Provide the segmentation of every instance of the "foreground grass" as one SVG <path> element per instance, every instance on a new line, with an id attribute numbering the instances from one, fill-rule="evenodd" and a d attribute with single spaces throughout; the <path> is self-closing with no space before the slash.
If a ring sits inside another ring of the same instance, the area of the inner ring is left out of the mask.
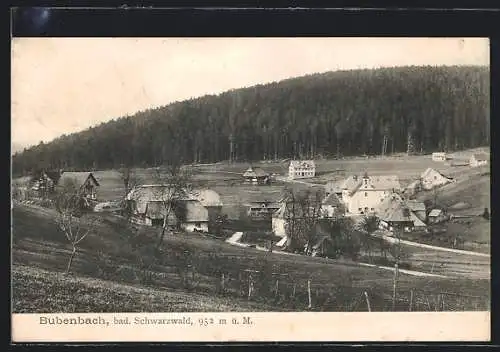
<path id="1" fill-rule="evenodd" d="M 126 284 L 80 276 L 67 276 L 62 273 L 24 266 L 14 266 L 12 270 L 13 284 L 12 313 L 60 313 L 109 312 L 210 312 L 221 311 L 262 311 L 271 310 L 272 308 L 258 303 L 230 298 L 213 297 L 206 295 Z"/>

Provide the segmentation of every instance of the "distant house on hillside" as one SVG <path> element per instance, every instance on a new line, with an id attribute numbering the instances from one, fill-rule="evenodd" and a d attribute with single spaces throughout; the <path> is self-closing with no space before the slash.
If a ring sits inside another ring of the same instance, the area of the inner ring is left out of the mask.
<path id="1" fill-rule="evenodd" d="M 82 197 L 88 200 L 97 200 L 97 190 L 100 185 L 97 180 L 91 172 L 63 172 L 60 177 L 56 187 L 57 189 L 61 189 L 73 182 Z"/>
<path id="2" fill-rule="evenodd" d="M 432 153 L 432 160 L 435 161 L 439 162 L 443 162 L 447 160 L 447 154 L 444 152 L 434 152 L 436 153 Z"/>
<path id="3" fill-rule="evenodd" d="M 472 167 L 476 167 L 488 165 L 489 159 L 489 155 L 485 153 L 478 153 L 474 154 L 470 157 L 469 164 Z"/>
<path id="4" fill-rule="evenodd" d="M 437 208 L 435 208 L 430 211 L 427 218 L 428 218 L 428 223 L 431 224 L 437 224 L 447 220 L 448 218 L 444 210 Z"/>
<path id="5" fill-rule="evenodd" d="M 343 190 L 343 199 L 346 203 L 347 211 L 352 214 L 364 214 L 373 213 L 377 207 L 385 197 L 392 193 L 401 191 L 401 187 L 398 176 L 394 175 L 378 176 L 370 176 L 366 174 L 361 178 L 361 182 L 357 182 L 356 186 L 349 190 Z"/>
<path id="6" fill-rule="evenodd" d="M 257 167 L 249 167 L 243 174 L 243 179 L 244 177 L 246 183 L 263 185 L 264 184 L 268 184 L 270 181 L 270 174 L 266 172 L 261 168 Z"/>
<path id="7" fill-rule="evenodd" d="M 209 220 L 212 222 L 221 214 L 222 210 L 223 203 L 219 194 L 211 189 L 196 189 L 188 192 L 190 198 L 198 200 L 201 204 L 203 206 L 207 209 L 209 216 Z"/>
<path id="8" fill-rule="evenodd" d="M 447 177 L 443 175 L 439 172 L 432 168 L 428 168 L 420 175 L 421 187 L 425 190 L 431 190 L 435 188 L 435 187 L 439 187 L 449 183 L 453 181 L 452 179 Z"/>
<path id="9" fill-rule="evenodd" d="M 314 160 L 291 160 L 289 166 L 288 175 L 289 179 L 296 179 L 311 178 L 316 175 L 316 166 Z"/>
<path id="10" fill-rule="evenodd" d="M 322 203 L 322 209 L 327 217 L 333 217 L 339 215 L 343 215 L 345 212 L 345 207 L 344 205 L 336 193 L 332 193 L 325 197 L 325 198 Z"/>

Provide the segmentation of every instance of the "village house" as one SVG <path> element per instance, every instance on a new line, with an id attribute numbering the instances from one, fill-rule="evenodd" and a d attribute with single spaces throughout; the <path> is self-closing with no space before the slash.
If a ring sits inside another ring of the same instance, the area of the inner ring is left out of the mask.
<path id="1" fill-rule="evenodd" d="M 379 224 L 381 229 L 391 231 L 393 230 L 390 219 L 394 220 L 396 215 L 401 215 L 402 209 L 405 209 L 407 223 L 404 230 L 405 232 L 420 231 L 425 231 L 427 227 L 424 221 L 420 218 L 425 216 L 425 204 L 424 207 L 424 213 L 422 216 L 422 204 L 418 203 L 419 202 L 405 201 L 401 196 L 396 193 L 392 193 L 383 199 L 380 205 L 378 205 L 374 213 L 380 220 Z"/>
<path id="2" fill-rule="evenodd" d="M 370 176 L 366 173 L 357 184 L 350 190 L 343 190 L 342 198 L 346 203 L 348 213 L 353 214 L 366 214 L 373 213 L 375 209 L 382 201 L 385 197 L 392 193 L 401 191 L 401 186 L 398 177 L 394 175 L 376 176 Z"/>
<path id="3" fill-rule="evenodd" d="M 421 221 L 426 222 L 427 218 L 426 213 L 426 208 L 425 203 L 414 200 L 408 200 L 407 199 L 406 204 L 408 207 Z"/>
<path id="4" fill-rule="evenodd" d="M 254 201 L 247 205 L 247 216 L 252 218 L 263 219 L 271 219 L 272 214 L 279 210 L 280 206 L 278 203 L 266 200 L 261 201 Z"/>
<path id="5" fill-rule="evenodd" d="M 453 181 L 452 179 L 443 175 L 439 172 L 432 168 L 428 168 L 422 173 L 420 177 L 420 181 L 422 189 L 427 190 L 431 190 L 437 187 L 439 187 L 449 183 Z"/>
<path id="6" fill-rule="evenodd" d="M 270 174 L 264 171 L 262 168 L 256 167 L 255 168 L 251 166 L 243 173 L 243 177 L 246 183 L 262 185 L 267 184 L 270 182 Z"/>
<path id="7" fill-rule="evenodd" d="M 315 177 L 316 173 L 316 166 L 314 160 L 290 160 L 288 175 L 289 179 L 297 179 L 310 178 Z"/>
<path id="8" fill-rule="evenodd" d="M 328 182 L 325 186 L 325 193 L 328 197 L 331 193 L 336 194 L 339 199 L 346 205 L 349 201 L 350 197 L 362 183 L 361 178 L 356 175 L 352 175 L 346 178 L 346 179 L 334 182 Z"/>
<path id="9" fill-rule="evenodd" d="M 182 228 L 187 231 L 208 231 L 209 213 L 199 200 L 192 196 L 190 192 L 184 191 L 179 194 L 174 194 L 174 187 L 169 187 L 169 185 L 141 185 L 130 191 L 126 198 L 132 212 L 132 220 L 138 223 L 151 226 L 162 226 L 166 215 L 168 216 L 167 223 L 168 227 Z"/>
<path id="10" fill-rule="evenodd" d="M 472 167 L 476 167 L 488 165 L 489 159 L 489 155 L 485 153 L 475 153 L 470 157 L 469 164 Z"/>
<path id="11" fill-rule="evenodd" d="M 97 201 L 97 190 L 100 185 L 95 177 L 92 172 L 63 172 L 60 177 L 58 182 L 56 188 L 61 189 L 66 186 L 72 184 L 76 187 L 79 193 L 85 200 L 90 201 Z"/>
<path id="12" fill-rule="evenodd" d="M 435 208 L 430 211 L 427 217 L 427 220 L 428 224 L 436 224 L 441 223 L 449 219 L 448 218 L 446 214 L 446 213 L 443 209 Z"/>
<path id="13" fill-rule="evenodd" d="M 432 154 L 432 160 L 435 161 L 439 162 L 443 162 L 447 160 L 447 154 L 444 152 L 435 152 L 433 153 Z"/>

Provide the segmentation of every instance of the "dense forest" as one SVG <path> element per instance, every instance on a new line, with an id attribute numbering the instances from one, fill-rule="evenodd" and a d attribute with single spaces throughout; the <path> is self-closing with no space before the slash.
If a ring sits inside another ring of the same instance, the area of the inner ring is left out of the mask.
<path id="1" fill-rule="evenodd" d="M 330 72 L 289 79 L 268 84 L 233 90 L 217 95 L 210 95 L 136 113 L 132 116 L 121 117 L 78 133 L 62 136 L 48 143 L 42 143 L 13 155 L 12 166 L 14 175 L 25 174 L 36 168 L 62 169 L 107 169 L 123 165 L 138 166 L 153 166 L 168 162 L 171 157 L 181 158 L 183 162 L 214 162 L 224 160 L 252 160 L 294 158 L 336 157 L 364 154 L 375 154 L 401 152 L 429 152 L 439 150 L 451 150 L 488 145 L 490 132 L 489 91 L 489 69 L 485 67 L 413 67 L 408 67 Z"/>

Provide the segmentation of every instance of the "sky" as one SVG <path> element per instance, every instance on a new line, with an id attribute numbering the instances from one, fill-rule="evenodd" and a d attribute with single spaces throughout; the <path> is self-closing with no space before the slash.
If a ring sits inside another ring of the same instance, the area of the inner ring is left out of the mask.
<path id="1" fill-rule="evenodd" d="M 97 124 L 146 109 L 208 94 L 217 94 L 228 90 L 310 74 L 338 70 L 415 65 L 489 65 L 489 42 L 487 38 L 13 38 L 11 48 L 12 61 L 11 76 L 11 142 L 14 150 L 51 140 L 61 135 L 80 131 Z"/>

